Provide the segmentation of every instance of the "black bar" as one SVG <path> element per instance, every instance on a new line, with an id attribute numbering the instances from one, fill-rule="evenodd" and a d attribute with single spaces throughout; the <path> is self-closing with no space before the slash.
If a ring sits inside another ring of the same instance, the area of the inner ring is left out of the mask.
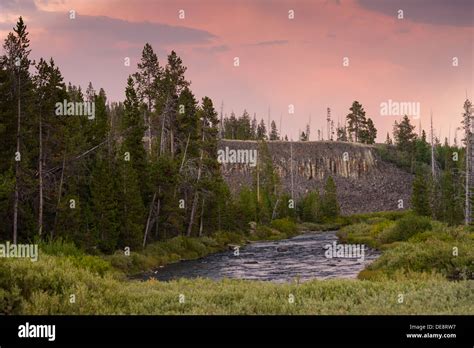
<path id="1" fill-rule="evenodd" d="M 6 348 L 20 346 L 93 346 L 124 345 L 135 347 L 148 343 L 157 346 L 183 344 L 187 346 L 242 344 L 248 343 L 264 346 L 270 345 L 299 346 L 309 344 L 352 347 L 357 346 L 409 346 L 474 347 L 474 321 L 472 316 L 0 316 L 0 348 Z M 19 326 L 28 323 L 38 325 L 55 325 L 55 339 L 52 343 L 46 338 L 18 338 Z M 455 334 L 457 338 L 407 338 L 407 334 Z M 410 329 L 410 325 L 415 325 L 419 329 Z M 449 327 L 440 325 L 457 325 Z"/>

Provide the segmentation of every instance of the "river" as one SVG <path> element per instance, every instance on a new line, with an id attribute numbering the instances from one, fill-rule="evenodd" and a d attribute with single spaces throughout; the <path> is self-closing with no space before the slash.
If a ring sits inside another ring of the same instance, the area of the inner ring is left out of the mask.
<path id="1" fill-rule="evenodd" d="M 167 265 L 143 274 L 140 278 L 144 280 L 154 278 L 158 280 L 165 281 L 181 278 L 194 278 L 199 277 L 217 280 L 226 278 L 271 281 L 280 283 L 293 281 L 297 279 L 301 282 L 313 279 L 348 278 L 356 278 L 358 273 L 380 255 L 378 251 L 364 246 L 364 259 L 354 257 L 350 258 L 342 257 L 327 258 L 326 254 L 327 246 L 338 241 L 334 231 L 327 232 L 309 232 L 289 239 L 274 241 L 253 242 L 240 248 L 238 257 L 232 250 L 217 253 L 195 260 L 189 260 Z"/>

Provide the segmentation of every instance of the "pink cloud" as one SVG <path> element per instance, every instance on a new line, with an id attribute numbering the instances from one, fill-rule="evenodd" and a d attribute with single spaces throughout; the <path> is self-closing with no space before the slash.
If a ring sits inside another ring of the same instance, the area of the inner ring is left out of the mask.
<path id="1" fill-rule="evenodd" d="M 276 122 L 283 114 L 284 132 L 296 138 L 298 129 L 303 129 L 311 113 L 313 130 L 324 127 L 326 107 L 332 107 L 335 119 L 344 118 L 353 99 L 361 102 L 379 130 L 381 142 L 397 117 L 380 116 L 380 103 L 389 99 L 421 102 L 422 122 L 426 126 L 430 108 L 434 111 L 436 126 L 445 135 L 458 124 L 466 90 L 472 99 L 473 83 L 472 26 L 437 25 L 436 20 L 426 16 L 416 20 L 399 20 L 390 12 L 360 6 L 358 1 L 309 1 L 198 1 L 93 1 L 66 0 L 61 3 L 47 5 L 48 13 L 36 10 L 28 13 L 33 48 L 36 54 L 56 57 L 66 79 L 84 85 L 90 80 L 98 87 L 104 87 L 112 100 L 122 99 L 126 76 L 134 71 L 135 67 L 125 68 L 122 63 L 124 54 L 130 56 L 135 66 L 145 42 L 150 41 L 164 64 L 166 54 L 173 49 L 183 58 L 194 91 L 198 98 L 208 94 L 218 106 L 223 99 L 227 114 L 233 109 L 238 115 L 245 109 L 266 120 L 269 105 Z M 62 17 L 68 9 L 75 9 L 79 16 L 86 16 L 92 24 L 79 28 L 69 27 Z M 297 112 L 291 117 L 287 112 L 288 104 L 294 104 Z M 350 57 L 350 67 L 342 67 L 342 57 Z M 451 63 L 454 56 L 459 58 L 460 65 L 454 68 Z M 239 57 L 241 65 L 237 68 L 233 66 L 233 57 Z M 185 20 L 178 19 L 179 9 L 185 9 Z M 295 20 L 288 19 L 288 10 L 295 10 Z"/>

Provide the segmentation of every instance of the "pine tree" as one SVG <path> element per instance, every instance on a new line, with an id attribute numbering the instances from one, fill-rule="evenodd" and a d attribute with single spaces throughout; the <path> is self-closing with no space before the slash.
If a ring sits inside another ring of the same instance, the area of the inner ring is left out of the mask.
<path id="1" fill-rule="evenodd" d="M 239 228 L 243 229 L 247 229 L 249 222 L 257 220 L 257 197 L 256 192 L 252 190 L 245 186 L 241 189 L 235 202 L 235 222 Z"/>
<path id="2" fill-rule="evenodd" d="M 142 242 L 144 218 L 145 214 L 144 203 L 148 189 L 138 182 L 142 182 L 142 178 L 147 176 L 148 168 L 147 169 L 146 153 L 143 144 L 143 138 L 145 129 L 139 107 L 139 101 L 134 86 L 133 78 L 130 76 L 127 81 L 127 86 L 125 91 L 126 97 L 124 104 L 124 113 L 122 121 L 123 139 L 120 150 L 118 154 L 119 170 L 120 174 L 119 189 L 122 199 L 120 202 L 120 214 L 123 219 L 121 225 L 120 238 L 122 245 L 136 248 L 140 246 Z"/>
<path id="3" fill-rule="evenodd" d="M 412 193 L 411 201 L 414 212 L 420 215 L 425 216 L 431 216 L 430 198 L 430 194 L 426 178 L 427 174 L 420 169 L 418 169 L 413 182 Z"/>
<path id="4" fill-rule="evenodd" d="M 112 252 L 116 250 L 119 244 L 119 239 L 121 231 L 119 202 L 120 198 L 116 192 L 124 192 L 128 193 L 127 189 L 120 190 L 116 178 L 116 168 L 106 149 L 102 148 L 96 157 L 91 175 L 91 183 L 90 187 L 91 193 L 91 203 L 92 215 L 91 228 L 93 239 L 93 244 L 99 246 L 99 249 L 105 252 Z M 129 202 L 123 202 L 123 204 L 129 204 Z M 126 212 L 128 215 L 129 211 L 127 208 Z M 138 219 L 137 223 L 142 223 Z"/>
<path id="5" fill-rule="evenodd" d="M 183 112 L 178 112 L 176 119 L 176 126 L 177 132 L 176 136 L 177 140 L 177 148 L 176 150 L 182 160 L 183 159 L 187 160 L 190 158 L 198 157 L 199 154 L 197 142 L 199 142 L 199 133 L 200 121 L 199 119 L 197 102 L 194 95 L 189 87 L 185 87 L 180 94 L 178 101 L 179 105 L 182 106 Z"/>
<path id="6" fill-rule="evenodd" d="M 109 117 L 107 109 L 107 98 L 104 90 L 101 88 L 98 94 L 94 96 L 95 108 L 95 116 L 94 120 L 90 123 L 93 129 L 92 134 L 92 139 L 91 143 L 94 145 L 98 145 L 107 139 L 110 132 L 111 131 L 110 126 Z"/>
<path id="7" fill-rule="evenodd" d="M 299 214 L 302 221 L 307 222 L 321 222 L 322 215 L 321 206 L 321 199 L 318 191 L 312 191 L 305 195 L 302 199 L 299 204 Z"/>
<path id="8" fill-rule="evenodd" d="M 375 142 L 377 135 L 377 131 L 372 120 L 369 118 L 367 119 L 366 128 L 366 137 L 363 142 L 367 144 L 375 144 Z"/>
<path id="9" fill-rule="evenodd" d="M 337 141 L 341 141 L 346 142 L 348 141 L 347 135 L 346 128 L 345 126 L 338 126 L 336 131 Z"/>
<path id="10" fill-rule="evenodd" d="M 168 56 L 167 63 L 159 83 L 159 92 L 157 96 L 155 105 L 156 113 L 160 117 L 156 120 L 157 126 L 155 127 L 159 136 L 159 147 L 158 154 L 161 155 L 168 152 L 173 159 L 176 151 L 177 142 L 176 133 L 176 117 L 179 112 L 178 98 L 182 91 L 191 84 L 185 78 L 184 74 L 187 68 L 183 64 L 181 59 L 173 50 Z"/>
<path id="11" fill-rule="evenodd" d="M 237 121 L 236 139 L 243 140 L 247 140 L 251 139 L 251 124 L 250 117 L 247 111 L 245 109 L 242 115 Z"/>
<path id="12" fill-rule="evenodd" d="M 259 124 L 258 123 L 257 132 L 257 139 L 260 140 L 266 140 L 267 138 L 267 132 L 265 124 L 262 118 Z"/>
<path id="13" fill-rule="evenodd" d="M 358 101 L 354 101 L 350 109 L 351 113 L 346 116 L 348 123 L 348 132 L 354 136 L 353 138 L 355 142 L 361 142 L 360 136 L 365 127 L 366 121 L 365 115 L 365 111 L 362 106 Z"/>
<path id="14" fill-rule="evenodd" d="M 272 120 L 271 125 L 271 129 L 270 136 L 269 140 L 279 140 L 279 136 L 278 129 L 277 129 L 275 121 Z"/>
<path id="15" fill-rule="evenodd" d="M 195 219 L 200 198 L 200 195 L 203 196 L 204 187 L 211 185 L 212 180 L 209 176 L 209 174 L 215 174 L 220 169 L 217 160 L 217 150 L 218 118 L 211 99 L 205 96 L 202 100 L 202 104 L 200 110 L 200 117 L 202 121 L 201 126 L 201 142 L 200 147 L 201 147 L 196 180 L 194 187 L 194 195 L 192 203 L 189 221 L 186 232 L 187 236 L 191 236 L 195 222 Z"/>
<path id="16" fill-rule="evenodd" d="M 118 167 L 119 171 L 118 184 L 119 202 L 118 200 L 120 221 L 119 247 L 128 247 L 132 249 L 137 249 L 142 246 L 143 236 L 143 229 L 145 218 L 145 209 L 140 190 L 139 178 L 130 161 L 126 161 L 119 153 L 118 161 L 119 165 Z"/>
<path id="17" fill-rule="evenodd" d="M 32 79 L 34 84 L 35 90 L 34 100 L 37 107 L 38 141 L 38 217 L 38 235 L 41 236 L 44 229 L 44 222 L 45 208 L 44 202 L 45 196 L 51 200 L 52 196 L 51 190 L 44 189 L 51 186 L 52 182 L 47 182 L 44 174 L 48 167 L 52 167 L 59 164 L 58 158 L 55 158 L 55 152 L 58 146 L 61 142 L 62 135 L 58 135 L 49 131 L 45 132 L 42 130 L 54 129 L 59 130 L 62 126 L 58 116 L 54 115 L 55 107 L 56 102 L 66 99 L 66 93 L 65 86 L 62 75 L 52 59 L 49 64 L 41 58 L 36 67 L 37 71 Z"/>
<path id="18" fill-rule="evenodd" d="M 308 141 L 308 137 L 307 133 L 306 133 L 303 131 L 302 131 L 299 138 L 300 141 Z"/>
<path id="19" fill-rule="evenodd" d="M 255 169 L 254 183 L 257 193 L 257 222 L 264 223 L 268 223 L 274 218 L 279 200 L 280 190 L 281 192 L 279 178 L 273 165 L 273 161 L 266 142 L 261 140 L 258 147 L 258 163 Z"/>
<path id="20" fill-rule="evenodd" d="M 50 233 L 51 238 L 59 236 L 72 240 L 81 247 L 88 248 L 95 242 L 91 238 L 89 224 L 91 220 L 90 193 L 90 172 L 93 160 L 88 154 L 92 154 L 92 147 L 90 133 L 92 127 L 88 124 L 91 122 L 85 115 L 72 117 L 55 117 L 63 123 L 60 132 L 61 142 L 55 144 L 59 153 L 55 161 L 60 164 L 50 170 L 58 170 L 59 182 L 55 194 L 56 212 Z M 67 100 L 81 103 L 85 101 L 80 87 L 70 85 L 67 91 Z M 74 200 L 74 208 L 71 207 L 70 199 Z"/>
<path id="21" fill-rule="evenodd" d="M 421 138 L 416 138 L 414 141 L 415 156 L 415 160 L 419 163 L 421 163 L 430 164 L 431 160 L 431 147 L 426 140 L 426 134 L 424 130 L 422 132 Z"/>
<path id="22" fill-rule="evenodd" d="M 129 160 L 134 171 L 139 174 L 145 185 L 141 185 L 142 198 L 145 199 L 148 192 L 147 181 L 146 179 L 148 170 L 147 165 L 146 153 L 143 144 L 143 138 L 145 130 L 144 123 L 139 108 L 139 101 L 134 87 L 134 83 L 132 77 L 129 77 L 127 81 L 127 86 L 125 91 L 126 97 L 124 104 L 124 115 L 122 120 L 123 138 L 122 146 L 121 148 L 123 157 L 127 152 L 129 155 Z"/>
<path id="23" fill-rule="evenodd" d="M 396 120 L 394 126 L 393 135 L 395 140 L 395 144 L 396 144 L 399 150 L 411 153 L 413 149 L 414 142 L 416 138 L 416 133 L 414 132 L 415 126 L 411 124 L 409 118 L 405 115 L 399 124 Z"/>
<path id="24" fill-rule="evenodd" d="M 229 119 L 226 118 L 224 122 L 225 136 L 226 139 L 237 139 L 237 119 L 234 112 L 232 111 Z"/>
<path id="25" fill-rule="evenodd" d="M 338 216 L 340 212 L 340 208 L 338 203 L 336 186 L 334 180 L 332 176 L 328 176 L 324 188 L 324 193 L 322 197 L 321 207 L 322 213 L 325 218 L 334 218 Z"/>
<path id="26" fill-rule="evenodd" d="M 26 25 L 20 16 L 15 27 L 8 35 L 3 46 L 5 54 L 2 58 L 2 68 L 6 70 L 8 78 L 7 85 L 10 89 L 7 93 L 11 94 L 5 99 L 7 103 L 11 102 L 9 106 L 14 113 L 16 122 L 12 124 L 8 121 L 6 122 L 7 128 L 7 138 L 1 140 L 9 144 L 14 136 L 15 145 L 10 148 L 9 154 L 6 158 L 15 158 L 14 162 L 14 171 L 15 181 L 12 213 L 13 217 L 12 219 L 13 231 L 12 235 L 13 243 L 17 243 L 20 229 L 26 235 L 26 215 L 30 213 L 32 208 L 25 202 L 20 202 L 20 197 L 30 190 L 27 173 L 32 166 L 32 154 L 28 153 L 33 148 L 37 148 L 35 143 L 36 137 L 28 138 L 27 135 L 32 135 L 34 127 L 32 118 L 28 117 L 31 113 L 32 84 L 29 72 L 29 68 L 32 63 L 29 57 L 30 51 L 29 46 L 30 40 Z M 22 220 L 20 215 L 22 211 L 26 214 Z"/>
<path id="27" fill-rule="evenodd" d="M 0 155 L 3 160 L 0 163 L 0 218 L 2 222 L 0 225 L 0 239 L 7 240 L 11 238 L 12 217 L 12 207 L 11 203 L 15 188 L 14 165 L 14 156 L 12 156 L 12 151 L 15 147 L 16 116 L 14 112 L 16 103 L 11 92 L 14 81 L 9 77 L 11 76 L 6 68 L 4 57 L 0 57 L 0 140 Z"/>
<path id="28" fill-rule="evenodd" d="M 257 126 L 258 128 L 257 122 L 256 115 L 254 112 L 254 116 L 251 123 L 251 138 L 252 140 L 256 140 L 257 138 Z"/>
<path id="29" fill-rule="evenodd" d="M 441 195 L 440 208 L 438 218 L 443 221 L 451 225 L 458 224 L 462 222 L 464 214 L 463 214 L 461 194 L 459 191 L 458 185 L 456 185 L 455 178 L 450 168 L 446 168 L 442 173 L 440 180 L 440 187 Z"/>
<path id="30" fill-rule="evenodd" d="M 277 213 L 278 218 L 287 218 L 296 219 L 297 215 L 297 210 L 298 206 L 295 207 L 293 203 L 290 201 L 291 197 L 289 193 L 284 193 L 280 195 Z"/>
<path id="31" fill-rule="evenodd" d="M 137 65 L 138 71 L 133 76 L 135 79 L 137 87 L 137 94 L 141 104 L 144 113 L 143 120 L 146 131 L 148 153 L 152 151 L 153 128 L 154 119 L 153 114 L 155 101 L 158 95 L 159 90 L 161 87 L 161 81 L 163 73 L 163 70 L 159 63 L 157 56 L 153 50 L 152 46 L 147 42 L 143 48 L 141 60 Z"/>

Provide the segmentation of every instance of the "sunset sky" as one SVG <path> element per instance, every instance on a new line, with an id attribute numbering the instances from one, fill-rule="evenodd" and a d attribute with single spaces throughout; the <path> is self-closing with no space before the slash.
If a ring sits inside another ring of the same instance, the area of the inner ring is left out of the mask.
<path id="1" fill-rule="evenodd" d="M 199 99 L 206 95 L 212 98 L 218 111 L 224 101 L 224 113 L 241 115 L 244 109 L 267 122 L 269 107 L 272 119 L 279 125 L 282 117 L 283 133 L 296 140 L 298 130 L 303 130 L 311 115 L 311 140 L 316 140 L 316 129 L 325 127 L 326 108 L 330 107 L 335 121 L 344 119 L 352 102 L 358 99 L 379 130 L 378 141 L 382 142 L 398 116 L 381 116 L 380 104 L 389 100 L 405 102 L 420 102 L 422 118 L 412 121 L 418 126 L 420 119 L 424 129 L 428 128 L 431 109 L 438 137 L 447 137 L 450 129 L 452 142 L 455 128 L 460 126 L 462 107 L 467 94 L 473 100 L 474 20 L 474 0 L 314 0 L 310 1 L 246 0 L 175 0 L 171 1 L 81 0 L 0 0 L 0 35 L 3 40 L 21 14 L 29 29 L 33 59 L 54 57 L 66 80 L 85 88 L 90 80 L 96 89 L 104 88 L 110 101 L 123 100 L 126 77 L 135 71 L 144 43 L 149 42 L 157 53 L 161 64 L 165 64 L 167 54 L 174 49 L 188 68 L 187 77 L 192 83 L 191 88 Z M 131 67 L 124 66 L 124 57 L 130 57 Z M 240 67 L 234 67 L 234 57 L 240 57 Z M 288 113 L 289 103 L 296 107 L 293 115 Z M 349 66 L 343 67 L 343 57 L 349 57 Z M 76 19 L 69 19 L 70 10 L 76 11 Z M 398 19 L 398 10 L 403 10 L 404 19 Z M 185 18 L 179 19 L 179 10 L 184 10 Z M 288 19 L 290 10 L 294 10 L 294 19 Z M 458 66 L 453 66 L 453 56 L 458 58 Z"/>

